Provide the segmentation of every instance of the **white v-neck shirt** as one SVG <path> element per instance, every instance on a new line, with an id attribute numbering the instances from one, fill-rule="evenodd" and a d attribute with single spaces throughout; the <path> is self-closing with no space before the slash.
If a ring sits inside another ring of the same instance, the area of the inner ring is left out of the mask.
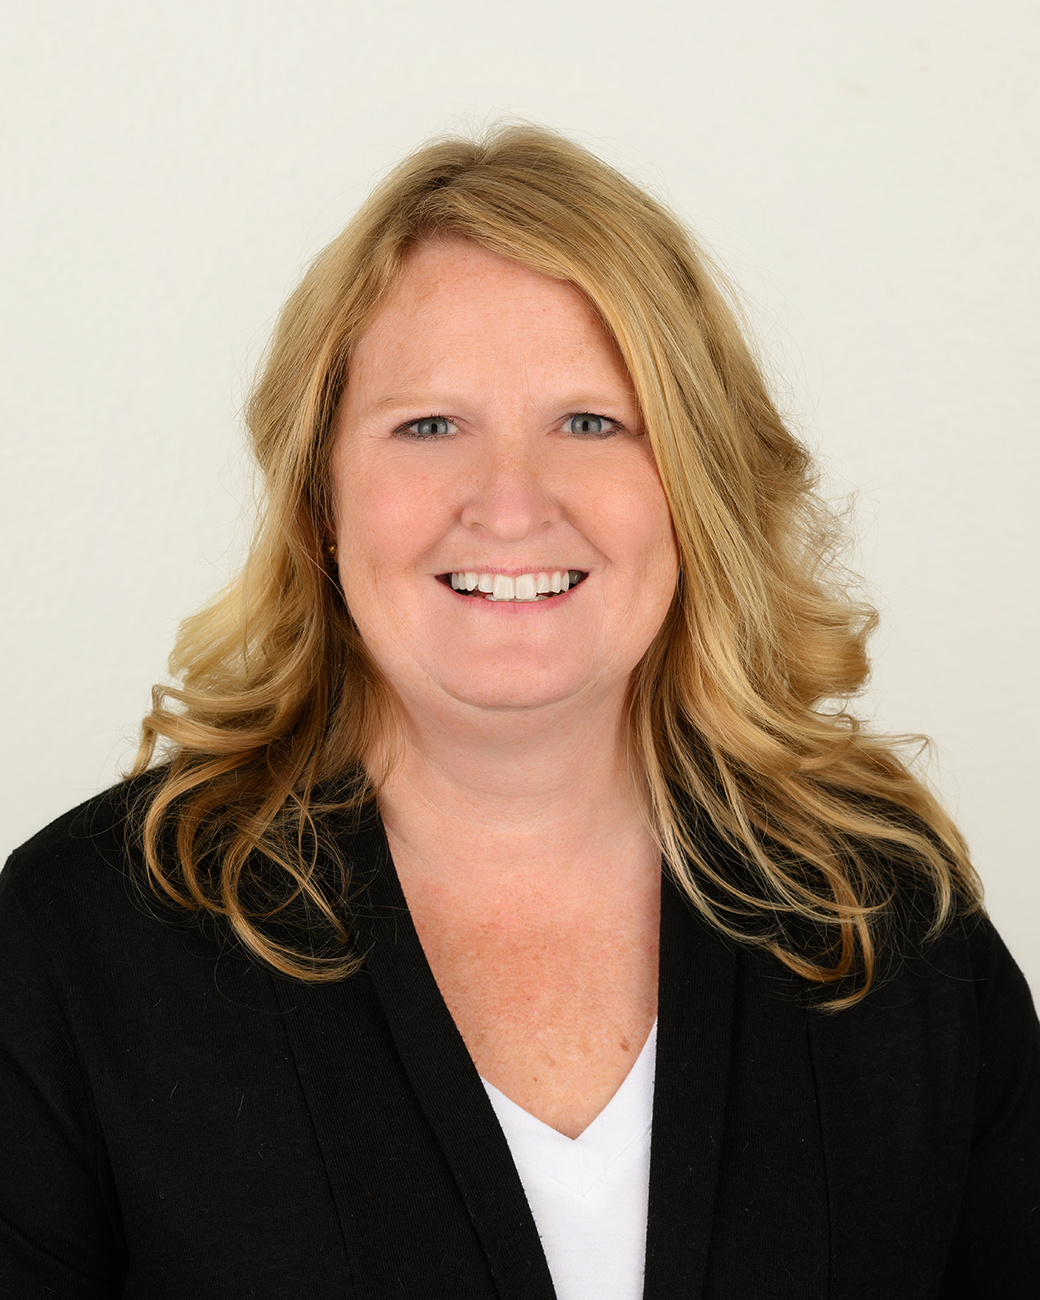
<path id="1" fill-rule="evenodd" d="M 485 1080 L 481 1079 L 507 1140 L 540 1237 L 558 1300 L 641 1300 L 643 1289 L 657 1027 L 656 1020 L 645 1045 L 617 1093 L 594 1121 L 575 1139 L 570 1139 L 528 1113 Z"/>

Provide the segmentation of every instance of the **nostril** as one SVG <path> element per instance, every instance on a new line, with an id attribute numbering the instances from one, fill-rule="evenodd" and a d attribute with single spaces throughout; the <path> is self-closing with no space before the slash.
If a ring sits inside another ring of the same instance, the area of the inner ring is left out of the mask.
<path id="1" fill-rule="evenodd" d="M 560 521 L 560 511 L 557 501 L 539 487 L 534 477 L 522 472 L 497 475 L 483 485 L 461 509 L 461 522 L 465 527 L 485 532 L 488 536 L 502 541 L 517 542 Z"/>

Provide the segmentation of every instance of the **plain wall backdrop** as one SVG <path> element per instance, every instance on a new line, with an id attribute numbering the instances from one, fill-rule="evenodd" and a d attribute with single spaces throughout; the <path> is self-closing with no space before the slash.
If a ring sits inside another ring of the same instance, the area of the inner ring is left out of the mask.
<path id="1" fill-rule="evenodd" d="M 1040 988 L 1040 900 L 1033 832 L 1038 772 L 1037 400 L 1040 8 L 1023 0 L 639 0 L 528 0 L 514 7 L 463 0 L 369 4 L 348 0 L 96 0 L 8 4 L 4 6 L 2 62 L 2 439 L 3 619 L 2 849 L 10 849 L 56 815 L 114 780 L 131 755 L 151 684 L 161 678 L 178 621 L 221 585 L 242 549 L 251 483 L 238 418 L 244 390 L 279 306 L 301 271 L 392 163 L 429 134 L 514 115 L 560 128 L 665 199 L 696 228 L 741 290 L 786 413 L 821 458 L 830 495 L 856 494 L 857 566 L 884 615 L 866 710 L 884 730 L 929 733 L 937 743 L 931 772 L 972 843 L 994 917 L 1036 988 Z"/>

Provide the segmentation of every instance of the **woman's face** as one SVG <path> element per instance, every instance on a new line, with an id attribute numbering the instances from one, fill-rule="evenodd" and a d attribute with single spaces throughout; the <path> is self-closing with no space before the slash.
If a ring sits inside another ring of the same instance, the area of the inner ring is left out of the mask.
<path id="1" fill-rule="evenodd" d="M 484 709 L 524 709 L 624 692 L 630 675 L 657 632 L 670 605 L 677 577 L 677 553 L 668 509 L 625 366 L 596 313 L 577 289 L 463 241 L 436 239 L 411 250 L 396 289 L 380 307 L 355 350 L 339 415 L 332 465 L 338 563 L 345 599 L 370 652 L 408 709 L 451 701 Z"/>

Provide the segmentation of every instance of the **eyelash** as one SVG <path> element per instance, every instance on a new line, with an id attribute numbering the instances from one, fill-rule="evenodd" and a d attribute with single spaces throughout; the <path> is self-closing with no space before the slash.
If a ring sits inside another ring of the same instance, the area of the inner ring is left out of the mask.
<path id="1" fill-rule="evenodd" d="M 564 423 L 574 420 L 585 418 L 600 420 L 610 427 L 598 433 L 571 431 L 571 436 L 587 439 L 598 440 L 604 440 L 617 434 L 626 432 L 625 426 L 613 418 L 592 411 L 583 411 L 573 413 L 567 417 Z"/>
<path id="2" fill-rule="evenodd" d="M 432 414 L 406 422 L 394 429 L 394 434 L 418 441 L 432 441 L 441 440 L 453 436 L 453 433 L 439 434 L 429 434 L 423 435 L 416 432 L 413 427 L 426 421 L 442 421 L 449 426 L 453 426 L 453 422 L 447 417 L 437 414 Z"/>
<path id="3" fill-rule="evenodd" d="M 603 422 L 610 427 L 598 433 L 570 431 L 570 436 L 594 440 L 603 440 L 626 431 L 624 425 L 619 421 L 601 414 L 589 411 L 579 411 L 566 416 L 563 423 L 582 418 L 589 417 Z M 442 415 L 432 414 L 405 423 L 394 429 L 393 434 L 418 441 L 433 441 L 445 439 L 453 436 L 453 432 L 432 434 L 419 434 L 414 427 L 427 421 L 441 421 L 452 427 L 454 422 Z"/>

